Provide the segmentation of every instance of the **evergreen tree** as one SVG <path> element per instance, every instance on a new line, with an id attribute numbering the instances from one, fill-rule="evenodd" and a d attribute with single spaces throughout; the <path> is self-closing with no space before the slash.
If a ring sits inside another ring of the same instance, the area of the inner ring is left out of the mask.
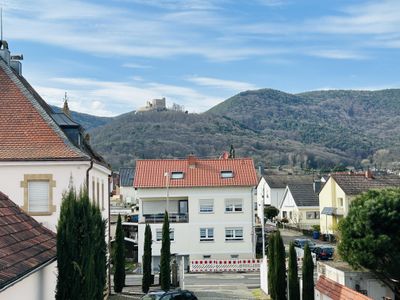
<path id="1" fill-rule="evenodd" d="M 309 246 L 307 243 L 304 249 L 304 254 L 302 270 L 303 287 L 302 294 L 302 299 L 305 300 L 314 300 L 314 266 Z"/>
<path id="2" fill-rule="evenodd" d="M 97 299 L 103 299 L 104 288 L 106 281 L 106 258 L 105 223 L 102 219 L 99 209 L 90 203 L 88 195 L 86 190 L 81 191 L 78 196 L 73 188 L 63 195 L 60 217 L 57 228 L 57 262 L 58 272 L 56 292 L 56 300 L 73 299 L 80 299 L 84 300 Z"/>
<path id="3" fill-rule="evenodd" d="M 142 260 L 143 262 L 143 267 L 142 288 L 142 292 L 147 293 L 152 283 L 151 265 L 152 255 L 152 235 L 151 228 L 149 224 L 146 224 L 145 230 L 144 241 L 144 252 Z"/>
<path id="4" fill-rule="evenodd" d="M 268 252 L 267 256 L 268 260 L 268 290 L 271 297 L 271 299 L 276 299 L 276 288 L 275 267 L 275 234 L 271 234 L 269 238 L 268 245 Z"/>
<path id="5" fill-rule="evenodd" d="M 114 274 L 114 292 L 120 293 L 125 285 L 125 249 L 124 232 L 122 226 L 121 217 L 119 214 L 116 230 L 116 236 L 114 248 L 114 265 L 115 269 Z"/>
<path id="6" fill-rule="evenodd" d="M 278 230 L 275 235 L 274 241 L 275 245 L 275 254 L 274 252 L 275 258 L 275 278 L 276 282 L 275 283 L 276 295 L 275 300 L 282 300 L 286 299 L 286 264 L 285 259 L 286 261 L 285 249 L 282 238 Z"/>
<path id="7" fill-rule="evenodd" d="M 288 294 L 288 299 L 291 300 L 300 300 L 300 291 L 298 277 L 298 270 L 297 257 L 294 245 L 293 243 L 290 244 L 289 253 L 289 257 L 288 278 L 288 283 L 289 287 Z"/>
<path id="8" fill-rule="evenodd" d="M 170 231 L 168 213 L 169 212 L 165 211 L 164 220 L 162 230 L 162 245 L 161 249 L 160 268 L 160 273 L 161 289 L 167 292 L 170 288 L 171 283 L 171 279 L 170 272 L 171 274 L 170 259 Z"/>

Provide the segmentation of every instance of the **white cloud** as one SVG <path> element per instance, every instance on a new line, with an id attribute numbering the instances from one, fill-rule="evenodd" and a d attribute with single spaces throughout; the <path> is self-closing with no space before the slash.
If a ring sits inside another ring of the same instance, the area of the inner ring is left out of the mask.
<path id="1" fill-rule="evenodd" d="M 197 85 L 204 86 L 213 87 L 228 90 L 235 92 L 241 92 L 241 91 L 257 89 L 257 86 L 254 85 L 250 83 L 237 81 L 227 80 L 209 77 L 190 77 L 186 80 Z"/>
<path id="2" fill-rule="evenodd" d="M 136 69 L 148 69 L 152 68 L 151 66 L 135 63 L 124 63 L 122 66 L 122 67 Z"/>
<path id="3" fill-rule="evenodd" d="M 365 55 L 354 51 L 338 50 L 313 50 L 308 53 L 309 55 L 319 57 L 332 59 L 343 60 L 362 60 L 367 59 L 369 58 Z"/>

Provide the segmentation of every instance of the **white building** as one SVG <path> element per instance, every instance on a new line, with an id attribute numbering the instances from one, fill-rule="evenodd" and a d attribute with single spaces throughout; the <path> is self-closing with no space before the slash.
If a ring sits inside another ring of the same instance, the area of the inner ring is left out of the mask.
<path id="1" fill-rule="evenodd" d="M 56 260 L 56 235 L 47 229 L 25 213 L 13 202 L 5 195 L 0 192 L 0 221 L 1 219 L 0 233 L 0 299 L 50 300 L 55 298 L 55 292 L 57 279 Z"/>
<path id="2" fill-rule="evenodd" d="M 46 103 L 21 74 L 20 63 L 10 59 L 10 53 L 7 45 L 3 43 L 0 48 L 0 190 L 11 198 L 28 214 L 51 230 L 55 232 L 60 210 L 63 192 L 72 184 L 78 190 L 87 183 L 90 199 L 100 207 L 104 218 L 108 219 L 109 197 L 109 176 L 111 172 L 104 160 L 91 149 L 80 125 L 73 121 L 69 116 L 67 104 L 65 113 L 57 113 Z"/>
<path id="3" fill-rule="evenodd" d="M 303 229 L 310 229 L 314 225 L 319 225 L 320 221 L 319 200 L 318 196 L 319 188 L 317 188 L 316 183 L 312 183 L 303 184 L 289 183 L 286 188 L 281 205 L 279 208 L 279 218 L 288 220 L 288 224 Z"/>
<path id="4" fill-rule="evenodd" d="M 331 261 L 321 262 L 321 261 L 317 263 L 318 281 L 315 290 L 316 299 L 322 300 L 329 299 L 328 295 L 344 293 L 343 286 L 353 291 L 354 296 L 345 298 L 334 298 L 337 299 L 372 299 L 376 300 L 387 299 L 394 299 L 394 293 L 384 284 L 379 280 L 370 272 L 366 270 L 355 270 L 348 265 L 347 263 L 339 261 Z M 332 281 L 337 284 L 323 284 L 325 281 Z M 363 294 L 368 297 L 363 298 Z"/>
<path id="5" fill-rule="evenodd" d="M 171 253 L 185 258 L 185 264 L 194 259 L 213 259 L 254 258 L 254 231 L 253 194 L 257 179 L 253 161 L 247 158 L 227 159 L 198 159 L 192 155 L 185 159 L 155 160 L 137 160 L 134 185 L 137 190 L 137 197 L 139 201 L 139 263 L 142 258 L 145 223 L 150 223 L 154 242 L 152 246 L 153 267 L 156 271 L 159 265 L 161 242 L 162 224 L 165 210 L 169 211 L 171 234 Z"/>
<path id="6" fill-rule="evenodd" d="M 263 211 L 264 206 L 273 206 L 279 209 L 281 205 L 286 188 L 287 184 L 291 182 L 296 183 L 307 183 L 313 182 L 312 176 L 304 175 L 264 175 L 259 181 L 257 187 L 257 216 L 261 219 L 263 215 Z"/>
<path id="7" fill-rule="evenodd" d="M 122 200 L 125 205 L 132 205 L 137 204 L 136 199 L 136 191 L 133 185 L 134 175 L 134 168 L 120 168 L 119 172 L 120 184 L 120 193 Z"/>

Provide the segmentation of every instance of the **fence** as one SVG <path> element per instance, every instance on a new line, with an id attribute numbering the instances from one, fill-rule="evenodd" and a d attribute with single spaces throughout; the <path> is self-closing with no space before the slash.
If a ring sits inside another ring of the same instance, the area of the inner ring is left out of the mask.
<path id="1" fill-rule="evenodd" d="M 262 260 L 258 259 L 242 259 L 234 260 L 230 259 L 224 260 L 210 260 L 204 259 L 206 260 L 194 260 L 190 261 L 190 271 L 193 272 L 235 272 L 256 271 L 260 271 L 260 264 Z"/>

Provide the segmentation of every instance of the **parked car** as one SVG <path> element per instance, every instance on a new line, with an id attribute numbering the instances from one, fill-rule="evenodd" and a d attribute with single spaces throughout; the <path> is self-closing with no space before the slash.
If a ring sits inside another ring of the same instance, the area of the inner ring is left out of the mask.
<path id="1" fill-rule="evenodd" d="M 312 250 L 312 252 L 316 254 L 316 259 L 319 260 L 328 260 L 333 258 L 334 250 L 335 249 L 331 246 L 325 245 L 316 245 Z"/>
<path id="2" fill-rule="evenodd" d="M 196 300 L 198 299 L 194 294 L 193 292 L 187 290 L 183 290 L 177 289 L 179 290 L 171 290 L 166 292 L 165 290 L 152 291 L 145 295 L 140 299 L 144 300 Z"/>
<path id="3" fill-rule="evenodd" d="M 294 242 L 294 246 L 300 248 L 304 249 L 304 248 L 307 243 L 309 247 L 312 252 L 313 248 L 317 245 L 314 242 L 309 239 L 295 239 Z"/>

